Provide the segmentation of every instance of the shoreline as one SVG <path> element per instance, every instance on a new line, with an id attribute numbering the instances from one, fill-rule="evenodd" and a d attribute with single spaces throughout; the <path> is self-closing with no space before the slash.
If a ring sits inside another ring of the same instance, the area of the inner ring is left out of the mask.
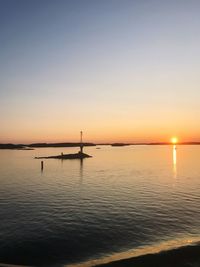
<path id="1" fill-rule="evenodd" d="M 196 242 L 198 243 L 193 243 L 176 248 L 172 248 L 167 250 L 163 250 L 158 252 L 153 253 L 142 254 L 138 256 L 133 256 L 128 258 L 116 259 L 112 256 L 102 259 L 93 260 L 86 262 L 75 264 L 70 264 L 58 265 L 65 267 L 95 267 L 93 266 L 100 267 L 200 267 L 200 242 Z M 22 264 L 6 263 L 0 262 L 0 267 L 29 267 L 34 266 L 32 265 Z M 40 265 L 34 265 L 35 266 L 41 266 Z M 54 265 L 57 266 L 57 264 Z"/>
<path id="2" fill-rule="evenodd" d="M 89 260 L 89 261 L 71 264 L 64 264 L 60 265 L 59 263 L 55 263 L 51 266 L 74 267 L 200 267 L 200 241 L 196 242 L 189 243 L 188 240 L 188 245 L 186 244 L 182 246 L 178 247 L 174 247 L 162 250 L 156 249 L 156 246 L 148 249 L 143 248 L 135 250 L 135 255 L 133 256 L 127 254 L 131 252 L 130 251 L 119 253 L 117 253 L 119 259 L 117 259 L 116 255 L 110 256 L 100 259 Z M 16 263 L 0 262 L 0 267 L 29 267 L 33 266 L 32 264 L 24 264 Z M 148 253 L 143 254 L 138 251 L 145 251 Z M 36 266 L 42 266 L 38 263 L 33 265 Z M 126 258 L 122 257 L 126 254 Z"/>
<path id="3" fill-rule="evenodd" d="M 108 263 L 96 265 L 96 267 L 122 267 L 126 266 L 143 267 L 153 267 L 157 266 L 168 267 L 185 267 L 200 266 L 200 244 L 196 246 L 191 245 L 178 248 L 170 250 L 162 251 L 158 253 L 152 254 L 148 254 L 121 260 L 115 261 Z"/>
<path id="4" fill-rule="evenodd" d="M 123 252 L 114 253 L 113 255 L 103 257 L 78 263 L 70 264 L 65 264 L 64 267 L 128 267 L 176 267 L 200 267 L 200 243 L 199 238 L 195 238 L 191 240 L 184 239 L 165 241 L 151 246 L 141 247 L 133 249 Z M 192 265 L 197 264 L 199 265 Z"/>

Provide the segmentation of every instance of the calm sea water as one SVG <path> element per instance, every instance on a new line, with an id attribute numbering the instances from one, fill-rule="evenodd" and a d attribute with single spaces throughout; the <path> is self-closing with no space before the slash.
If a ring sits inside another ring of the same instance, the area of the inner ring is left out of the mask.
<path id="1" fill-rule="evenodd" d="M 32 151 L 0 150 L 0 262 L 31 265 L 58 266 L 78 263 L 96 259 L 102 259 L 111 255 L 126 255 L 127 251 L 131 253 L 135 251 L 161 247 L 177 245 L 200 240 L 200 166 L 199 162 L 200 154 L 200 146 L 178 146 L 176 150 L 171 146 L 136 146 L 120 147 L 100 146 L 101 150 L 95 147 L 85 148 L 85 152 L 94 156 L 81 162 L 77 160 L 67 160 L 63 161 L 52 159 L 44 160 L 44 171 L 40 171 L 40 161 L 33 158 L 37 156 L 46 156 L 75 152 L 78 148 L 50 148 L 36 149 Z"/>

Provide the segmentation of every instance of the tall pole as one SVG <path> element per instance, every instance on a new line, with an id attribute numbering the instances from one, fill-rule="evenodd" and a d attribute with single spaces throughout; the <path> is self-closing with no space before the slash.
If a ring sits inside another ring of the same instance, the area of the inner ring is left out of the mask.
<path id="1" fill-rule="evenodd" d="M 83 133 L 84 132 L 80 131 L 80 142 L 82 145 L 82 139 Z"/>
<path id="2" fill-rule="evenodd" d="M 83 153 L 83 141 L 82 143 L 83 139 L 82 141 L 83 136 L 83 132 L 81 130 L 80 132 L 80 152 Z"/>

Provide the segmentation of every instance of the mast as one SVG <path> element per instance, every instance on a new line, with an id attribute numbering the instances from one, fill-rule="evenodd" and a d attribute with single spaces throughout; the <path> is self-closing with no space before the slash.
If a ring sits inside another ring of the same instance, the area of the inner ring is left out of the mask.
<path id="1" fill-rule="evenodd" d="M 82 143 L 83 139 L 83 133 L 84 132 L 80 131 L 80 152 L 83 153 L 83 141 Z"/>

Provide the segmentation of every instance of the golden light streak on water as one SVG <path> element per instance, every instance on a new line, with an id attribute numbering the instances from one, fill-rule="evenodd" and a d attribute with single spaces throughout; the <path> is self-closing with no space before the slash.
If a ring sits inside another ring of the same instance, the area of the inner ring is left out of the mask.
<path id="1" fill-rule="evenodd" d="M 177 176 L 177 149 L 176 145 L 173 145 L 173 170 L 174 178 L 178 177 Z"/>

